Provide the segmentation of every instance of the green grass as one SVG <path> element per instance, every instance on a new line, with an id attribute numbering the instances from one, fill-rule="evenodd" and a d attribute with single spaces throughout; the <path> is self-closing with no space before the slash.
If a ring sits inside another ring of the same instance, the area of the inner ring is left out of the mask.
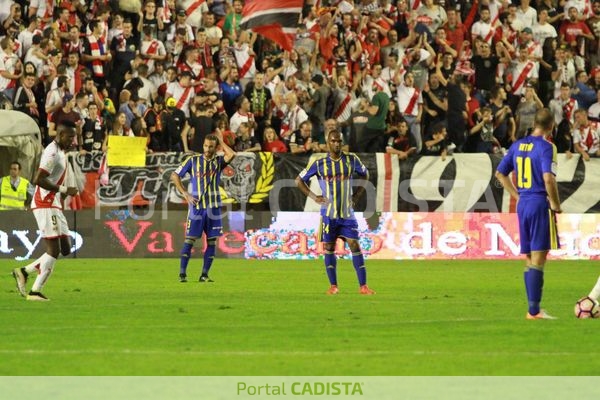
<path id="1" fill-rule="evenodd" d="M 8 260 L 0 260 L 0 375 L 470 375 L 596 375 L 599 355 L 595 341 L 600 321 L 575 319 L 572 312 L 575 301 L 589 291 L 598 277 L 597 263 L 576 261 L 550 261 L 545 281 L 544 307 L 560 318 L 555 321 L 525 321 L 526 304 L 522 279 L 522 262 L 480 261 L 368 261 L 369 285 L 377 291 L 377 296 L 358 296 L 355 274 L 349 261 L 338 262 L 340 295 L 326 297 L 327 280 L 321 262 L 216 260 L 211 276 L 216 282 L 208 285 L 195 282 L 201 260 L 193 259 L 189 269 L 191 281 L 186 284 L 177 283 L 178 260 L 149 259 L 60 260 L 44 292 L 53 300 L 49 303 L 27 302 L 16 294 L 10 271 L 16 264 Z"/>

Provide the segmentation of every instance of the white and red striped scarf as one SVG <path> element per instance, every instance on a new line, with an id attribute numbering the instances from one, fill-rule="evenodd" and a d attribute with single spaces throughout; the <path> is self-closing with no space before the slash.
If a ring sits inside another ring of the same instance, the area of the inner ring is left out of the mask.
<path id="1" fill-rule="evenodd" d="M 103 56 L 102 52 L 103 48 L 99 47 L 103 44 L 93 35 L 89 35 L 88 38 L 90 44 L 91 56 Z M 103 77 L 104 75 L 103 65 L 102 61 L 98 60 L 92 60 L 92 68 L 95 76 L 99 77 Z"/>

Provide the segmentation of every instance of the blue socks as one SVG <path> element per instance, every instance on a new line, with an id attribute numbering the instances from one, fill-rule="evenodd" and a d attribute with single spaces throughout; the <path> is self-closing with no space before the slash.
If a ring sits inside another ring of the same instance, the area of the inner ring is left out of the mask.
<path id="1" fill-rule="evenodd" d="M 352 253 L 352 262 L 356 272 L 360 287 L 366 284 L 367 277 L 366 276 L 366 269 L 364 263 L 364 258 L 362 252 L 358 252 L 356 253 Z"/>
<path id="2" fill-rule="evenodd" d="M 534 315 L 538 314 L 540 311 L 540 304 L 542 296 L 542 292 L 544 280 L 544 274 L 543 270 L 537 269 L 533 265 L 524 274 L 526 289 L 528 300 L 529 310 L 529 314 Z"/>
<path id="3" fill-rule="evenodd" d="M 192 248 L 194 243 L 188 243 L 187 240 L 184 244 L 180 254 L 180 275 L 186 275 L 186 272 L 189 261 L 191 254 Z"/>
<path id="4" fill-rule="evenodd" d="M 208 275 L 208 273 L 212 265 L 214 258 L 216 250 L 216 246 L 214 242 L 211 243 L 209 242 L 204 253 L 204 262 L 202 271 L 202 275 Z"/>
<path id="5" fill-rule="evenodd" d="M 325 250 L 324 261 L 328 278 L 331 285 L 337 285 L 337 274 L 336 270 L 337 264 L 337 259 L 334 251 L 329 251 Z"/>

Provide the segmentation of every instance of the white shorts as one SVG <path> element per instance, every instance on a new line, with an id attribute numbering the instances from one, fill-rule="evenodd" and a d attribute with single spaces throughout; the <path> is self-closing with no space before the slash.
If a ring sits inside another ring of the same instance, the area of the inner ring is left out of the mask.
<path id="1" fill-rule="evenodd" d="M 40 208 L 32 210 L 36 220 L 40 231 L 43 238 L 48 239 L 57 238 L 63 236 L 69 236 L 70 234 L 67 221 L 61 209 L 54 208 Z"/>

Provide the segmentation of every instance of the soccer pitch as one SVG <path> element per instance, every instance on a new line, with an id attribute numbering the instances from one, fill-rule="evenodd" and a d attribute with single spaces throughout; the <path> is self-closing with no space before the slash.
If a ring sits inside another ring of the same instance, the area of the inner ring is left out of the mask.
<path id="1" fill-rule="evenodd" d="M 9 271 L 20 263 L 1 259 L 0 374 L 5 375 L 299 375 L 373 375 L 597 375 L 598 350 L 594 344 L 599 325 L 597 320 L 576 320 L 573 314 L 574 301 L 588 293 L 598 277 L 597 263 L 584 261 L 549 261 L 546 274 L 543 307 L 560 319 L 553 321 L 525 321 L 526 305 L 521 261 L 367 261 L 369 286 L 378 292 L 375 296 L 359 296 L 356 277 L 350 261 L 338 261 L 339 296 L 324 295 L 328 285 L 322 261 L 253 261 L 216 258 L 211 275 L 215 283 L 197 283 L 201 261 L 197 256 L 191 260 L 186 284 L 178 283 L 178 259 L 60 259 L 44 292 L 51 299 L 50 303 L 28 302 L 18 296 Z"/>

